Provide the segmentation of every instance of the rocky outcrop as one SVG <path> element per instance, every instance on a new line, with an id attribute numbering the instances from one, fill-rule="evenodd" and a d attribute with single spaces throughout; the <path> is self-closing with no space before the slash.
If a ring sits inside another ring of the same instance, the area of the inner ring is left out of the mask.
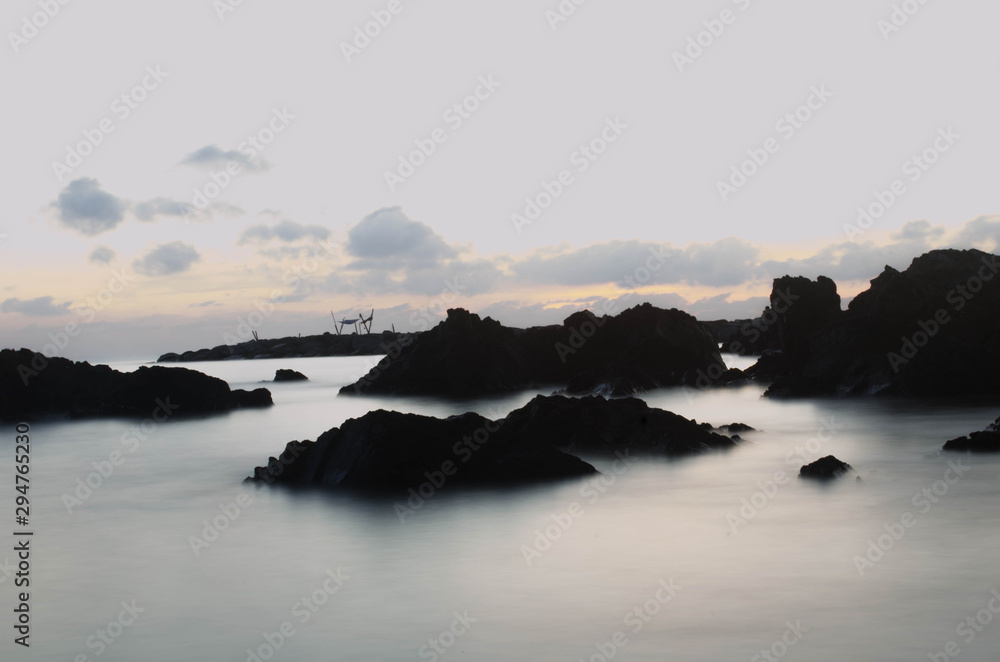
<path id="1" fill-rule="evenodd" d="M 561 325 L 523 329 L 508 328 L 488 317 L 484 319 L 463 309 L 449 309 L 447 319 L 421 335 L 411 346 L 398 348 L 359 381 L 340 390 L 344 394 L 365 394 L 432 395 L 462 397 L 508 392 L 543 385 L 560 386 L 575 394 L 626 395 L 662 386 L 696 383 L 700 375 L 723 363 L 711 334 L 691 316 L 679 310 L 663 310 L 644 303 L 613 317 L 597 317 L 588 312 L 575 313 Z"/>
<path id="2" fill-rule="evenodd" d="M 1000 453 L 1000 417 L 995 422 L 983 431 L 973 432 L 968 435 L 947 441 L 943 447 L 943 451 L 983 453 Z"/>
<path id="3" fill-rule="evenodd" d="M 800 471 L 800 478 L 819 480 L 823 481 L 835 479 L 843 475 L 852 469 L 851 465 L 843 462 L 833 456 L 827 456 L 817 460 L 810 464 L 803 466 Z"/>
<path id="4" fill-rule="evenodd" d="M 703 430 L 699 424 L 667 411 L 653 409 L 634 398 L 610 400 L 594 397 L 539 396 L 501 420 L 490 420 L 472 412 L 444 419 L 379 410 L 351 420 L 311 441 L 289 443 L 282 454 L 256 470 L 249 480 L 288 485 L 403 490 L 429 483 L 436 488 L 445 483 L 470 485 L 516 483 L 587 475 L 596 472 L 592 466 L 569 453 L 588 453 L 608 456 L 636 454 L 681 455 L 734 447 L 734 440 Z"/>
<path id="5" fill-rule="evenodd" d="M 147 416 L 156 408 L 168 403 L 171 414 L 179 415 L 225 411 L 241 407 L 259 407 L 273 405 L 270 392 L 263 388 L 252 391 L 232 390 L 225 381 L 189 369 L 143 366 L 130 373 L 121 373 L 107 366 L 43 356 L 26 349 L 0 351 L 0 420 L 32 420 L 55 417 L 122 416 Z"/>
<path id="6" fill-rule="evenodd" d="M 171 352 L 162 355 L 157 359 L 158 363 L 213 361 L 241 359 L 255 359 L 387 354 L 394 344 L 408 345 L 418 334 L 414 333 L 397 333 L 386 331 L 380 334 L 348 335 L 336 335 L 328 332 L 320 335 L 255 340 L 178 353 Z"/>
<path id="7" fill-rule="evenodd" d="M 804 277 L 786 276 L 773 280 L 769 303 L 760 316 L 755 319 L 729 322 L 719 321 L 705 323 L 714 333 L 726 352 L 744 355 L 760 355 L 767 352 L 782 351 L 794 364 L 803 361 L 808 350 L 808 340 L 812 334 L 833 322 L 842 314 L 841 301 L 835 282 L 824 276 L 820 276 L 814 281 Z"/>
<path id="8" fill-rule="evenodd" d="M 950 250 L 935 250 L 913 260 L 903 273 L 887 266 L 866 291 L 854 298 L 846 311 L 824 326 L 817 326 L 808 336 L 782 348 L 782 356 L 769 367 L 775 379 L 766 394 L 773 397 L 886 394 L 909 396 L 943 396 L 1000 392 L 1000 381 L 995 378 L 1000 366 L 1000 258 L 977 250 Z"/>
<path id="9" fill-rule="evenodd" d="M 274 381 L 275 382 L 308 381 L 308 377 L 297 371 L 289 369 L 278 369 L 275 374 Z"/>

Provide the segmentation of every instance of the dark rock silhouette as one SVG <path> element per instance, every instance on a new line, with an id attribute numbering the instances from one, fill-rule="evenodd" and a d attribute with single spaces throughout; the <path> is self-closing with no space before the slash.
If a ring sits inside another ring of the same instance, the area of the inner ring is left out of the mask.
<path id="1" fill-rule="evenodd" d="M 968 435 L 947 441 L 943 447 L 943 451 L 984 453 L 1000 453 L 1000 417 L 995 422 L 983 431 L 973 432 Z"/>
<path id="2" fill-rule="evenodd" d="M 835 320 L 841 313 L 841 300 L 834 281 L 822 275 L 814 281 L 804 277 L 786 276 L 774 279 L 768 305 L 758 318 L 732 322 L 718 321 L 704 323 L 715 333 L 717 341 L 723 344 L 723 349 L 728 352 L 743 355 L 760 355 L 766 352 L 780 350 L 794 363 L 802 363 L 808 350 L 808 340 L 811 335 Z"/>
<path id="3" fill-rule="evenodd" d="M 996 379 L 1000 364 L 1000 258 L 977 250 L 935 250 L 916 258 L 903 273 L 887 266 L 866 291 L 854 298 L 846 311 L 823 325 L 821 316 L 810 316 L 812 322 L 783 334 L 780 354 L 769 357 L 762 367 L 748 370 L 757 380 L 774 379 L 766 395 L 777 397 L 801 397 L 835 395 L 869 395 L 940 396 L 1000 393 L 1000 380 Z"/>
<path id="4" fill-rule="evenodd" d="M 847 464 L 832 456 L 826 456 L 800 468 L 800 478 L 804 478 L 820 480 L 831 480 L 839 477 L 852 469 L 851 465 Z"/>
<path id="5" fill-rule="evenodd" d="M 270 458 L 267 467 L 257 467 L 251 481 L 303 486 L 340 486 L 367 489 L 408 489 L 427 483 L 498 484 L 565 478 L 595 473 L 593 466 L 563 451 L 625 456 L 635 454 L 680 455 L 734 447 L 734 440 L 703 430 L 699 424 L 667 411 L 652 409 L 635 398 L 608 400 L 595 397 L 536 396 L 530 403 L 495 422 L 472 412 L 444 419 L 378 410 L 350 420 L 320 436 L 316 441 L 290 442 L 280 457 Z"/>
<path id="6" fill-rule="evenodd" d="M 302 381 L 308 381 L 308 377 L 297 371 L 289 369 L 278 369 L 275 374 L 274 381 L 277 382 Z"/>
<path id="7" fill-rule="evenodd" d="M 232 390 L 225 381 L 189 369 L 143 366 L 130 373 L 121 373 L 105 365 L 95 365 L 54 357 L 44 357 L 27 349 L 15 350 L 0 350 L 0 420 L 32 420 L 55 417 L 122 416 L 146 416 L 163 403 L 171 405 L 171 415 L 175 410 L 177 415 L 225 411 L 241 407 L 259 407 L 272 405 L 270 392 L 263 388 L 252 391 Z"/>
<path id="8" fill-rule="evenodd" d="M 240 343 L 178 353 L 166 353 L 157 358 L 158 363 L 210 361 L 241 359 L 292 358 L 305 357 L 388 354 L 393 344 L 408 345 L 418 334 L 386 331 L 380 334 L 348 335 L 337 335 L 329 333 L 314 336 L 253 340 Z"/>
<path id="9" fill-rule="evenodd" d="M 488 317 L 484 319 L 463 309 L 450 309 L 446 320 L 418 337 L 411 346 L 399 348 L 355 384 L 344 387 L 341 394 L 365 394 L 434 395 L 461 397 L 508 392 L 541 385 L 563 385 L 569 393 L 584 394 L 626 395 L 662 386 L 695 383 L 700 375 L 723 363 L 710 333 L 691 316 L 678 310 L 663 310 L 644 303 L 613 317 L 597 317 L 588 312 L 575 313 L 561 325 L 520 329 L 506 327 Z"/>

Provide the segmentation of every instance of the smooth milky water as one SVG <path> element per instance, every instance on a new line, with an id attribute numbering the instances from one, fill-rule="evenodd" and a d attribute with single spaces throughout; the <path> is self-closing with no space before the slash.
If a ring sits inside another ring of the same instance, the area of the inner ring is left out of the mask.
<path id="1" fill-rule="evenodd" d="M 244 486 L 241 480 L 292 439 L 309 439 L 371 409 L 382 408 L 442 416 L 473 410 L 489 416 L 521 406 L 536 392 L 462 403 L 435 400 L 337 397 L 337 389 L 361 376 L 374 359 L 367 357 L 200 363 L 187 366 L 225 379 L 235 388 L 254 388 L 281 367 L 304 371 L 310 382 L 269 384 L 276 406 L 198 418 L 177 417 L 155 427 L 132 453 L 121 441 L 136 419 L 32 424 L 32 646 L 17 659 L 130 661 L 251 659 L 248 649 L 274 660 L 604 660 L 752 660 L 763 649 L 782 660 L 927 660 L 953 641 L 962 660 L 995 662 L 1000 650 L 1000 622 L 988 608 L 994 589 L 1000 590 L 1000 458 L 939 454 L 943 441 L 983 427 L 997 417 L 997 405 L 844 401 L 770 402 L 758 386 L 702 392 L 671 388 L 647 395 L 649 404 L 717 425 L 740 421 L 759 429 L 735 450 L 676 460 L 639 459 L 617 476 L 607 459 L 587 458 L 608 475 L 604 485 L 589 479 L 515 489 L 465 490 L 443 488 L 401 523 L 393 500 Z M 850 462 L 859 476 L 820 486 L 796 478 L 800 465 L 828 453 Z M 63 501 L 116 448 L 126 460 L 70 513 Z M 132 600 L 142 611 L 133 624 L 97 638 Z M 216 516 L 227 527 L 195 554 L 191 543 Z M 6 427 L 0 474 L 13 477 L 13 424 Z M 228 525 L 219 508 L 241 496 L 252 499 Z M 11 627 L 14 591 L 8 576 L 1 599 Z M 13 478 L 4 501 L 13 510 Z"/>

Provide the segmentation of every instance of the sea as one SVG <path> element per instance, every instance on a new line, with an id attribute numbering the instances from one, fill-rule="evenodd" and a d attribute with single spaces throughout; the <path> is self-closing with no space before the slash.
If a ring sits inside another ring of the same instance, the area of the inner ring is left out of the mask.
<path id="1" fill-rule="evenodd" d="M 647 404 L 718 426 L 738 422 L 754 427 L 734 449 L 676 459 L 586 457 L 602 472 L 600 476 L 516 488 L 463 490 L 437 478 L 395 498 L 245 485 L 244 479 L 292 440 L 311 439 L 353 417 L 381 408 L 443 417 L 472 410 L 494 418 L 527 403 L 539 390 L 473 400 L 339 396 L 338 389 L 362 376 L 380 357 L 328 357 L 186 364 L 245 390 L 265 386 L 274 394 L 271 408 L 193 417 L 36 422 L 30 424 L 30 571 L 28 587 L 15 587 L 19 558 L 10 532 L 0 548 L 0 604 L 4 607 L 2 659 L 87 662 L 234 661 L 580 661 L 868 660 L 996 662 L 1000 648 L 1000 457 L 941 453 L 943 441 L 987 426 L 1000 412 L 996 402 L 808 399 L 782 402 L 765 398 L 760 385 L 713 389 L 667 388 L 644 394 Z M 15 425 L 3 425 L 0 462 L 4 508 L 13 521 Z M 846 476 L 826 484 L 798 479 L 801 465 L 831 454 L 854 467 Z M 30 591 L 30 648 L 15 645 L 18 595 Z M 307 382 L 269 383 L 279 367 L 308 375 Z M 726 355 L 729 366 L 747 367 L 754 359 Z M 111 367 L 133 371 L 141 361 L 116 361 Z"/>

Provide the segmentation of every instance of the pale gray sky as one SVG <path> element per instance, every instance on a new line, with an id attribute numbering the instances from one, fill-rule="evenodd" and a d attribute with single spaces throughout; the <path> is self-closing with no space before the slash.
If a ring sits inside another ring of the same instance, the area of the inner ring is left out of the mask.
<path id="1" fill-rule="evenodd" d="M 42 349 L 70 323 L 83 325 L 60 354 L 82 358 L 134 355 L 217 345 L 260 307 L 262 336 L 329 331 L 329 310 L 344 314 L 377 307 L 376 327 L 423 328 L 447 306 L 461 305 L 518 325 L 558 321 L 572 310 L 627 294 L 626 282 L 654 252 L 663 262 L 627 302 L 647 299 L 709 317 L 746 315 L 758 310 L 773 277 L 789 272 L 833 277 L 850 297 L 888 263 L 901 269 L 918 253 L 940 245 L 997 249 L 996 158 L 999 5 L 981 0 L 959 3 L 872 0 L 829 3 L 746 0 L 703 2 L 473 2 L 413 0 L 338 3 L 187 0 L 165 3 L 10 1 L 0 11 L 5 38 L 0 68 L 4 84 L 4 212 L 0 220 L 0 329 L 6 345 Z M 888 207 L 868 228 L 846 231 L 862 207 Z M 571 16 L 556 18 L 559 7 L 576 7 Z M 537 218 L 526 199 L 543 205 Z"/>

